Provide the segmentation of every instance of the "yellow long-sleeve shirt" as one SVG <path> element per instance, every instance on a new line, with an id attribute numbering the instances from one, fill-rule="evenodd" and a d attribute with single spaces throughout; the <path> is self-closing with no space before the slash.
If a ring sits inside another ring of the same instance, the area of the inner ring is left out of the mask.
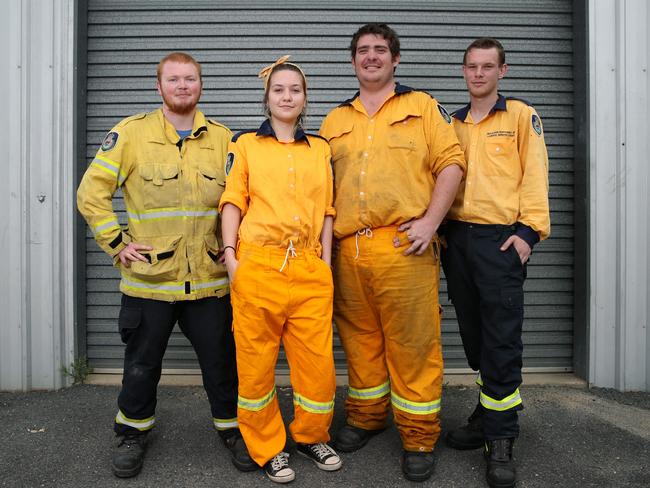
<path id="1" fill-rule="evenodd" d="M 453 113 L 453 125 L 467 160 L 467 171 L 465 179 L 461 184 L 456 198 L 447 216 L 448 220 L 457 220 L 482 224 L 518 224 L 516 233 L 532 246 L 550 235 L 550 219 L 548 197 L 548 159 L 541 121 L 534 108 L 520 100 L 500 96 L 489 114 L 477 124 L 473 122 L 469 105 Z"/>
<path id="2" fill-rule="evenodd" d="M 337 216 L 334 225 L 334 233 L 340 239 L 361 229 L 397 225 L 423 216 L 429 205 L 437 176 L 445 167 L 455 164 L 465 170 L 465 162 L 448 114 L 429 94 L 398 84 L 373 117 L 368 116 L 357 95 L 330 112 L 323 122 L 319 133 L 329 141 L 332 151 L 335 182 L 335 205 Z"/>
<path id="3" fill-rule="evenodd" d="M 243 217 L 239 230 L 239 239 L 250 244 L 286 248 L 290 240 L 296 248 L 311 249 L 320 249 L 320 236 L 325 216 L 335 216 L 335 211 L 332 205 L 333 189 L 330 147 L 321 137 L 306 134 L 299 128 L 293 142 L 285 143 L 278 141 L 268 120 L 256 131 L 248 131 L 235 135 L 229 145 L 226 190 L 221 198 L 220 209 L 228 202 L 240 208 Z"/>

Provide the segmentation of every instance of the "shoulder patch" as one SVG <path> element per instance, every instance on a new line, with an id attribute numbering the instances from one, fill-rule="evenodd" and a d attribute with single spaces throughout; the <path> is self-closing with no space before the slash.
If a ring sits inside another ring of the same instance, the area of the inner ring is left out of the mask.
<path id="1" fill-rule="evenodd" d="M 542 128 L 541 121 L 538 115 L 534 113 L 531 118 L 531 122 L 533 130 L 540 136 L 542 135 Z"/>
<path id="2" fill-rule="evenodd" d="M 441 115 L 445 121 L 449 124 L 452 122 L 451 117 L 444 107 L 442 105 L 438 104 L 438 109 Z"/>
<path id="3" fill-rule="evenodd" d="M 108 151 L 114 147 L 119 137 L 118 133 L 114 131 L 110 131 L 104 138 L 100 148 L 103 151 Z"/>
<path id="4" fill-rule="evenodd" d="M 228 176 L 234 164 L 234 153 L 230 152 L 227 155 L 225 166 L 225 172 L 226 176 Z"/>
<path id="5" fill-rule="evenodd" d="M 254 133 L 258 131 L 256 129 L 252 129 L 250 130 L 244 130 L 237 133 L 232 137 L 231 142 L 237 142 L 238 138 L 243 135 L 249 133 L 253 132 Z"/>

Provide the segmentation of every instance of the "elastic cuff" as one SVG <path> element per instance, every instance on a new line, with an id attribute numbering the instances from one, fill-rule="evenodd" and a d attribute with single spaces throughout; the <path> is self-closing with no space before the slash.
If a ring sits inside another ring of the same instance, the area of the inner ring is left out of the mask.
<path id="1" fill-rule="evenodd" d="M 522 223 L 518 223 L 516 229 L 515 234 L 526 242 L 532 250 L 535 244 L 540 241 L 539 234 L 530 227 Z"/>

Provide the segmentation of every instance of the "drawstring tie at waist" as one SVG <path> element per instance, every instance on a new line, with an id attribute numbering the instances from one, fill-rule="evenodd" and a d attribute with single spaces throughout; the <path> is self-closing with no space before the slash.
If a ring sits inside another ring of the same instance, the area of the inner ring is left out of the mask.
<path id="1" fill-rule="evenodd" d="M 295 258 L 297 255 L 292 240 L 289 240 L 289 244 L 286 251 L 284 261 L 279 271 L 282 272 L 286 265 L 287 265 L 289 257 Z"/>
<path id="2" fill-rule="evenodd" d="M 371 228 L 365 228 L 357 231 L 355 235 L 355 241 L 356 251 L 355 260 L 358 259 L 360 251 L 359 248 L 359 236 L 365 236 L 369 238 L 372 238 L 373 234 Z"/>

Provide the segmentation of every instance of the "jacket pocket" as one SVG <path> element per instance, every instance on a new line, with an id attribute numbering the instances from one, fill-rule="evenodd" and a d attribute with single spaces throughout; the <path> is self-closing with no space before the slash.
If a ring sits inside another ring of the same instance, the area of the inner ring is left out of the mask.
<path id="1" fill-rule="evenodd" d="M 203 237 L 203 249 L 200 255 L 198 262 L 197 276 L 204 278 L 214 278 L 221 274 L 226 274 L 225 265 L 219 263 L 218 261 L 221 256 L 220 245 L 216 235 L 212 234 L 208 234 Z"/>
<path id="2" fill-rule="evenodd" d="M 142 179 L 142 190 L 143 205 L 145 209 L 176 207 L 180 205 L 180 193 L 179 170 L 178 165 L 171 163 L 152 163 L 140 165 L 138 170 L 139 174 Z"/>
<path id="3" fill-rule="evenodd" d="M 181 258 L 177 252 L 182 236 L 167 236 L 163 237 L 148 238 L 144 237 L 139 239 L 139 242 L 146 243 L 154 248 L 150 251 L 142 251 L 139 253 L 147 258 L 148 262 L 136 261 L 131 263 L 129 274 L 137 278 L 147 281 L 174 281 L 178 279 Z"/>
<path id="4" fill-rule="evenodd" d="M 225 188 L 225 179 L 223 171 L 207 163 L 201 163 L 198 168 L 197 177 L 197 184 L 199 193 L 198 198 L 202 205 L 209 207 L 216 208 L 223 193 Z"/>

